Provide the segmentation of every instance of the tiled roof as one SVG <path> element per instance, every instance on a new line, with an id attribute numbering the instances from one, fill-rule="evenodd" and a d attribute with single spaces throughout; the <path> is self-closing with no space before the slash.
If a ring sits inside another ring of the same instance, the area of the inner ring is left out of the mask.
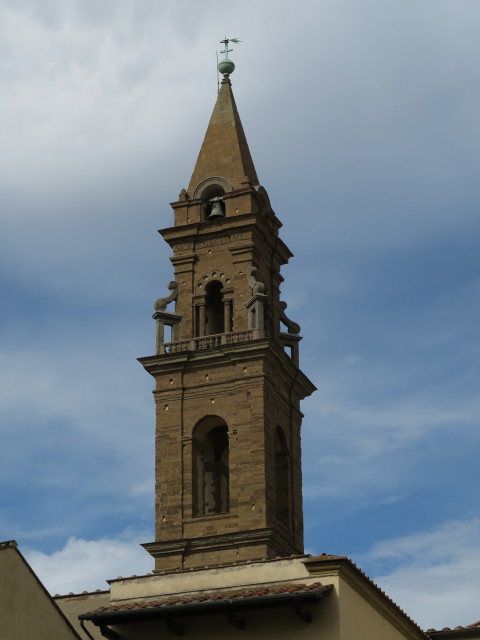
<path id="1" fill-rule="evenodd" d="M 349 566 L 371 585 L 375 590 L 378 593 L 398 611 L 419 631 L 426 637 L 426 632 L 422 630 L 418 624 L 395 602 L 388 596 L 386 592 L 382 589 L 361 569 L 347 556 L 337 555 L 323 553 L 316 556 L 309 556 L 305 563 L 308 569 L 308 564 L 316 561 L 335 562 L 344 563 Z"/>
<path id="2" fill-rule="evenodd" d="M 427 633 L 440 633 L 444 632 L 446 633 L 454 631 L 461 631 L 480 630 L 480 620 L 466 626 L 457 626 L 453 629 L 449 628 L 450 627 L 445 627 L 440 630 L 432 629 L 428 629 Z"/>
<path id="3" fill-rule="evenodd" d="M 290 584 L 277 586 L 263 587 L 255 587 L 229 591 L 203 592 L 193 595 L 171 596 L 160 599 L 139 601 L 131 603 L 124 603 L 107 607 L 102 607 L 86 615 L 104 614 L 118 612 L 124 612 L 143 609 L 164 608 L 174 606 L 216 602 L 235 601 L 244 601 L 250 598 L 257 598 L 282 595 L 309 593 L 316 593 L 319 595 L 326 595 L 331 589 L 331 585 L 324 586 L 319 582 L 311 584 Z"/>

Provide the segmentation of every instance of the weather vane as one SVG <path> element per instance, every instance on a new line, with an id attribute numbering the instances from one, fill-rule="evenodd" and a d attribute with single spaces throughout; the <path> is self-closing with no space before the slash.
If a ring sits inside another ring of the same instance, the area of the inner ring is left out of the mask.
<path id="1" fill-rule="evenodd" d="M 228 46 L 230 42 L 237 44 L 243 42 L 237 38 L 230 38 L 226 38 L 220 42 L 225 45 L 224 49 L 220 53 L 225 54 L 223 59 L 219 63 L 218 58 L 218 51 L 217 54 L 217 70 L 227 79 L 234 70 L 235 66 L 233 62 L 228 57 L 229 52 L 233 51 L 233 49 L 229 49 Z M 218 77 L 217 75 L 217 83 L 219 87 Z"/>

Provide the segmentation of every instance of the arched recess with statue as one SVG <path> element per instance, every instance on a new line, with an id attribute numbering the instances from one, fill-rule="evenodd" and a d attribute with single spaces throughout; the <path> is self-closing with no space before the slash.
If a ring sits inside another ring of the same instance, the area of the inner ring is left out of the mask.
<path id="1" fill-rule="evenodd" d="M 221 417 L 214 415 L 203 417 L 194 427 L 192 435 L 192 513 L 193 517 L 229 513 L 229 439 L 227 423 Z"/>

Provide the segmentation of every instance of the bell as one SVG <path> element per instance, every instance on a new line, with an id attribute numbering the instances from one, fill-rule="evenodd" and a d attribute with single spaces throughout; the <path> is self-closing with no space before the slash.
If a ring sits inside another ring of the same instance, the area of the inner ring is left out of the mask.
<path id="1" fill-rule="evenodd" d="M 219 197 L 215 197 L 208 201 L 211 205 L 210 214 L 209 212 L 208 218 L 209 220 L 224 217 L 225 215 L 223 207 L 223 200 Z"/>

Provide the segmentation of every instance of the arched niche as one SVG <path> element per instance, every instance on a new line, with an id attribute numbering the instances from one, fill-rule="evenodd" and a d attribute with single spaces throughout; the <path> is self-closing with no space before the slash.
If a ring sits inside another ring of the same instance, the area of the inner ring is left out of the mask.
<path id="1" fill-rule="evenodd" d="M 229 448 L 228 427 L 225 421 L 218 416 L 206 416 L 199 421 L 193 430 L 192 485 L 192 493 L 193 497 L 192 516 L 204 516 L 225 513 L 229 512 Z"/>

